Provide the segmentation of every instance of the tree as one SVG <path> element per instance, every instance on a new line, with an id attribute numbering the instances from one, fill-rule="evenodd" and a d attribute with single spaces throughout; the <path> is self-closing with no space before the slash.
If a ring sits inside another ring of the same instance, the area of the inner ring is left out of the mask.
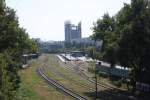
<path id="1" fill-rule="evenodd" d="M 150 58 L 150 9 L 149 0 L 131 0 L 131 4 L 124 4 L 124 7 L 118 12 L 116 16 L 112 17 L 115 20 L 109 20 L 111 19 L 107 16 L 102 18 L 103 19 L 98 20 L 93 29 L 94 29 L 94 33 L 93 38 L 96 39 L 102 39 L 104 43 L 103 44 L 103 48 L 101 52 L 103 53 L 103 58 L 104 58 L 109 62 L 114 64 L 116 63 L 120 64 L 125 67 L 129 67 L 131 70 L 130 78 L 132 84 L 135 88 L 135 83 L 137 82 L 141 82 L 150 84 L 150 78 L 149 80 L 150 74 L 149 75 L 150 69 L 150 63 L 148 59 Z M 108 28 L 111 27 L 113 28 Z"/>
<path id="2" fill-rule="evenodd" d="M 150 9 L 146 7 L 149 5 L 142 0 L 132 0 L 131 5 L 127 7 L 127 6 L 125 7 L 123 12 L 122 13 L 124 12 L 124 16 L 120 16 L 119 20 L 118 20 L 123 27 L 119 28 L 121 29 L 121 37 L 119 42 L 118 57 L 118 61 L 119 61 L 121 65 L 130 67 L 131 69 L 131 81 L 133 85 L 134 86 L 135 86 L 135 82 L 142 82 L 150 84 L 150 79 L 147 77 L 150 77 L 150 73 L 149 75 L 150 69 L 150 63 L 148 59 L 149 59 L 150 55 L 150 15 Z"/>
<path id="3" fill-rule="evenodd" d="M 93 31 L 94 32 L 93 39 L 98 40 L 102 40 L 103 42 L 101 51 L 102 59 L 111 63 L 112 68 L 113 67 L 115 62 L 115 45 L 114 40 L 115 40 L 114 36 L 115 38 L 115 32 L 114 34 L 115 28 L 115 20 L 114 18 L 109 16 L 109 14 L 103 14 L 105 15 L 101 18 L 103 19 L 100 19 L 94 24 Z"/>
<path id="4" fill-rule="evenodd" d="M 28 35 L 24 29 L 19 27 L 18 19 L 14 10 L 6 6 L 5 1 L 6 0 L 0 0 L 0 100 L 15 100 L 16 98 L 16 90 L 18 89 L 20 80 L 19 79 L 18 71 L 20 66 L 21 61 L 21 57 L 24 52 L 24 51 L 29 52 L 35 52 L 36 46 L 36 44 L 31 39 L 30 40 Z"/>
<path id="5" fill-rule="evenodd" d="M 13 67 L 17 65 L 9 58 L 12 57 L 6 54 L 0 54 L 0 100 L 15 100 L 16 91 L 15 91 L 19 86 L 19 77 L 16 71 L 16 67 Z"/>

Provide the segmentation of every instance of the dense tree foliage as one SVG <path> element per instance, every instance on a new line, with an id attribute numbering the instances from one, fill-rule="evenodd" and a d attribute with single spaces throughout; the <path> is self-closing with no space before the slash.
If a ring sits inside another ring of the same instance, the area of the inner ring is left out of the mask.
<path id="1" fill-rule="evenodd" d="M 37 46 L 33 40 L 29 39 L 29 37 L 25 30 L 24 29 L 19 27 L 18 19 L 14 10 L 6 6 L 5 1 L 6 0 L 0 0 L 0 100 L 12 100 L 16 98 L 15 95 L 16 91 L 19 86 L 19 79 L 18 72 L 17 74 L 21 61 L 21 57 L 23 53 L 35 52 L 37 47 Z"/>
<path id="2" fill-rule="evenodd" d="M 115 47 L 114 49 L 115 45 L 114 40 L 115 38 L 114 37 L 115 23 L 116 25 L 115 20 L 114 18 L 109 16 L 109 14 L 103 14 L 105 15 L 101 18 L 103 19 L 98 19 L 98 20 L 94 25 L 93 29 L 95 34 L 91 37 L 93 37 L 93 39 L 98 40 L 103 40 L 103 44 L 102 46 L 101 53 L 102 59 L 106 61 L 111 62 L 111 66 L 114 66 L 115 60 L 115 56 L 113 56 L 115 53 Z M 113 38 L 110 38 L 111 37 Z"/>
<path id="3" fill-rule="evenodd" d="M 121 65 L 131 67 L 129 68 L 132 68 L 131 79 L 134 86 L 136 81 L 140 82 L 149 83 L 150 85 L 150 78 L 149 80 L 150 74 L 149 75 L 150 69 L 150 64 L 149 60 L 150 54 L 150 10 L 148 7 L 148 3 L 147 3 L 142 0 L 132 0 L 131 5 L 129 5 L 125 8 L 123 9 L 126 9 L 126 13 L 123 14 L 127 17 L 124 17 L 120 16 L 119 21 L 123 21 L 121 22 L 126 25 L 120 29 L 123 30 L 120 32 L 121 36 L 119 43 L 118 54 L 119 61 Z"/>
<path id="4" fill-rule="evenodd" d="M 10 58 L 12 57 L 6 54 L 0 54 L 0 99 L 3 100 L 12 100 L 16 99 L 15 94 L 16 96 L 16 91 L 15 91 L 19 86 L 19 77 L 17 73 L 17 69 L 15 68 L 18 68 L 13 66 L 17 66 L 14 61 L 13 62 Z"/>
<path id="5" fill-rule="evenodd" d="M 124 7 L 113 17 L 109 17 L 109 15 L 105 14 L 102 18 L 97 21 L 93 28 L 94 32 L 93 38 L 96 39 L 102 39 L 103 41 L 103 47 L 101 53 L 103 54 L 102 58 L 105 60 L 109 61 L 113 66 L 116 62 L 117 63 L 121 64 L 123 66 L 132 68 L 131 69 L 131 74 L 130 76 L 131 82 L 135 87 L 135 82 L 141 82 L 150 84 L 150 78 L 149 80 L 150 74 L 150 64 L 149 60 L 150 56 L 150 13 L 149 0 L 131 0 L 131 4 L 124 4 Z"/>

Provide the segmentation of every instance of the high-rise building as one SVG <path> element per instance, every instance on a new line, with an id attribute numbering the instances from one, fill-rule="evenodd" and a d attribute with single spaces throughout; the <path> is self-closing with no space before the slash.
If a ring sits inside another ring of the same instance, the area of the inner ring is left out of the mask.
<path id="1" fill-rule="evenodd" d="M 72 25 L 70 21 L 66 21 L 64 27 L 65 25 L 64 29 L 65 27 L 65 41 L 69 42 L 73 39 L 80 39 L 81 37 L 81 23 L 80 21 L 76 27 L 73 23 Z"/>

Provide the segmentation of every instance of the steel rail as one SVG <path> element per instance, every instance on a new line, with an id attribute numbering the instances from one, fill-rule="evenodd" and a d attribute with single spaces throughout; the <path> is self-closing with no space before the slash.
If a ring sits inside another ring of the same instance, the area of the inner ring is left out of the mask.
<path id="1" fill-rule="evenodd" d="M 60 84 L 54 80 L 47 76 L 41 67 L 40 66 L 37 70 L 37 73 L 45 79 L 48 83 L 49 84 L 55 87 L 68 95 L 69 95 L 75 99 L 78 100 L 88 100 L 86 98 L 71 90 L 65 87 L 61 84 Z"/>

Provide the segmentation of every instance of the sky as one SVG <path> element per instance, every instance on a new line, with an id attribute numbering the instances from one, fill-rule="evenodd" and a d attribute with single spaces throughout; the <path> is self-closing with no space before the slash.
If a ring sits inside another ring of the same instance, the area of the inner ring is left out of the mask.
<path id="1" fill-rule="evenodd" d="M 19 19 L 19 23 L 21 27 L 25 28 L 31 38 L 40 38 L 45 41 L 53 40 L 57 41 L 64 40 L 64 22 L 70 19 L 71 23 L 76 24 L 81 21 L 82 23 L 82 37 L 87 37 L 93 34 L 92 30 L 93 24 L 98 19 L 102 17 L 104 13 L 108 13 L 112 16 L 116 14 L 123 6 L 124 3 L 130 3 L 130 0 L 6 0 L 7 5 L 15 10 L 17 15 Z"/>

